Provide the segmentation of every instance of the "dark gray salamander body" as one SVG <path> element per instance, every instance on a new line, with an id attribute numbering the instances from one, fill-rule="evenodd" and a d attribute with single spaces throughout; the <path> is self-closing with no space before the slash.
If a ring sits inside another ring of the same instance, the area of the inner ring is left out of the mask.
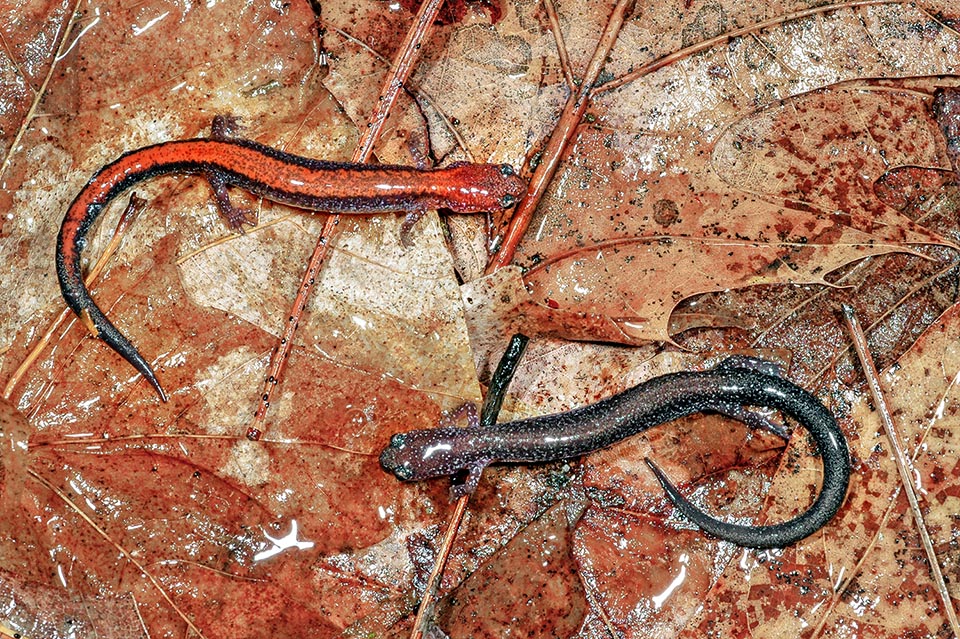
<path id="1" fill-rule="evenodd" d="M 783 547 L 804 538 L 826 525 L 842 504 L 849 483 L 850 463 L 846 441 L 833 415 L 816 397 L 781 377 L 734 365 L 723 364 L 710 371 L 675 373 L 654 378 L 597 403 L 558 414 L 530 418 L 483 428 L 436 428 L 395 434 L 380 457 L 381 466 L 402 480 L 412 481 L 468 473 L 466 483 L 454 489 L 454 496 L 473 491 L 484 467 L 491 463 L 533 463 L 555 461 L 580 456 L 605 447 L 657 425 L 698 412 L 718 412 L 737 417 L 753 426 L 758 425 L 740 410 L 745 406 L 776 408 L 799 422 L 811 433 L 823 462 L 823 487 L 810 509 L 788 521 L 770 526 L 745 526 L 726 523 L 702 512 L 683 497 L 656 466 L 650 464 L 671 501 L 689 519 L 714 536 L 745 547 Z"/>

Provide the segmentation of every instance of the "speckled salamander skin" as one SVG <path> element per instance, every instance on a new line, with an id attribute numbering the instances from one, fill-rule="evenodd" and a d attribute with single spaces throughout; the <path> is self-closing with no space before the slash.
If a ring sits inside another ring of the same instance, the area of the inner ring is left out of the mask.
<path id="1" fill-rule="evenodd" d="M 677 491 L 661 472 L 653 467 L 669 498 L 686 517 L 714 536 L 744 547 L 765 548 L 786 546 L 807 537 L 827 524 L 840 508 L 849 484 L 850 464 L 846 440 L 833 415 L 816 397 L 781 377 L 738 366 L 722 364 L 710 371 L 674 373 L 654 378 L 597 403 L 558 414 L 530 418 L 483 428 L 442 428 L 396 433 L 380 457 L 381 466 L 401 479 L 411 481 L 462 473 L 479 473 L 488 463 L 534 463 L 561 460 L 588 454 L 660 424 L 702 411 L 717 411 L 729 414 L 732 407 L 756 406 L 776 408 L 799 422 L 812 435 L 823 463 L 823 488 L 810 508 L 792 520 L 769 526 L 741 526 L 720 521 L 697 509 Z"/>
<path id="2" fill-rule="evenodd" d="M 444 208 L 463 213 L 495 211 L 511 207 L 526 190 L 525 184 L 509 165 L 459 163 L 441 169 L 423 170 L 410 167 L 335 163 L 292 155 L 246 139 L 207 139 L 203 138 L 168 142 L 128 152 L 96 173 L 69 206 L 59 233 L 56 250 L 56 267 L 62 294 L 69 307 L 83 320 L 84 324 L 139 371 L 151 383 L 163 400 L 165 395 L 150 366 L 131 342 L 110 322 L 92 298 L 81 276 L 81 254 L 88 232 L 112 199 L 128 188 L 147 179 L 173 173 L 199 173 L 207 176 L 218 195 L 225 199 L 225 185 L 237 186 L 274 201 L 314 211 L 344 214 L 368 214 Z"/>

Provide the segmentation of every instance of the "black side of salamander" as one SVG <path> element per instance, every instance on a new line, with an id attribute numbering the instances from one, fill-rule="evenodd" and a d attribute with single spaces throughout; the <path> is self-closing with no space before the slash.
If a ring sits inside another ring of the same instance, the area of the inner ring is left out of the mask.
<path id="1" fill-rule="evenodd" d="M 605 447 L 657 425 L 698 412 L 721 412 L 755 427 L 765 427 L 762 419 L 753 419 L 757 414 L 742 410 L 745 406 L 768 407 L 782 411 L 804 426 L 812 436 L 823 463 L 824 481 L 819 495 L 808 510 L 787 522 L 766 526 L 745 526 L 725 523 L 699 510 L 681 495 L 661 471 L 648 461 L 669 498 L 686 517 L 714 536 L 745 547 L 786 547 L 822 528 L 834 516 L 844 500 L 850 477 L 850 463 L 846 440 L 834 417 L 816 397 L 781 377 L 727 362 L 709 371 L 676 373 L 654 378 L 597 403 L 563 413 L 520 420 L 484 428 L 442 428 L 396 433 L 380 457 L 382 467 L 404 481 L 467 473 L 466 483 L 454 489 L 454 494 L 473 491 L 484 467 L 491 463 L 532 463 L 554 461 L 580 456 Z"/>

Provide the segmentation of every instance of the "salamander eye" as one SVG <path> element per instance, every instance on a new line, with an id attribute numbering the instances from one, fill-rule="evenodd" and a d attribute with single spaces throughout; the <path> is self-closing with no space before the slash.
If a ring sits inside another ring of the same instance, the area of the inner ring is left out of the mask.
<path id="1" fill-rule="evenodd" d="M 406 434 L 402 433 L 396 433 L 391 437 L 390 442 L 390 447 L 400 449 L 404 447 L 407 442 L 407 438 Z"/>
<path id="2" fill-rule="evenodd" d="M 412 479 L 414 473 L 410 468 L 404 465 L 396 467 L 393 471 L 396 477 L 401 480 L 406 481 Z"/>
<path id="3" fill-rule="evenodd" d="M 499 204 L 504 209 L 511 207 L 517 202 L 517 198 L 511 194 L 506 194 L 501 197 Z"/>
<path id="4" fill-rule="evenodd" d="M 504 164 L 500 165 L 500 175 L 507 177 L 515 175 L 515 172 L 512 166 L 508 164 Z"/>

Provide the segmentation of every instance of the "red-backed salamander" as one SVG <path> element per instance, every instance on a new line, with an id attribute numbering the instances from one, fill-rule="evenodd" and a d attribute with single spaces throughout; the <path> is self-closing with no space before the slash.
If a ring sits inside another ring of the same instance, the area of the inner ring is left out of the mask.
<path id="1" fill-rule="evenodd" d="M 85 325 L 125 359 L 150 382 L 163 400 L 167 398 L 151 367 L 133 344 L 110 322 L 92 298 L 81 276 L 81 253 L 89 230 L 110 202 L 123 191 L 144 180 L 171 173 L 198 173 L 207 176 L 221 212 L 234 229 L 249 221 L 245 212 L 231 207 L 226 186 L 236 186 L 273 201 L 313 211 L 342 214 L 369 214 L 410 211 L 417 212 L 439 208 L 465 213 L 498 211 L 513 206 L 526 190 L 526 184 L 509 165 L 460 163 L 439 169 L 425 170 L 402 166 L 337 163 L 297 156 L 248 140 L 226 136 L 232 122 L 218 119 L 214 124 L 214 137 L 167 142 L 128 152 L 99 170 L 79 193 L 67 211 L 59 233 L 56 251 L 57 274 L 64 299 Z"/>
<path id="2" fill-rule="evenodd" d="M 438 476 L 465 477 L 465 481 L 450 487 L 454 498 L 474 491 L 483 469 L 490 463 L 541 463 L 577 457 L 603 448 L 665 422 L 700 412 L 718 412 L 785 437 L 786 430 L 744 407 L 751 406 L 776 408 L 805 426 L 815 442 L 823 463 L 823 483 L 820 493 L 808 510 L 788 521 L 772 525 L 750 526 L 731 524 L 712 517 L 691 504 L 652 461 L 646 460 L 672 503 L 690 520 L 713 536 L 744 547 L 765 548 L 788 546 L 810 535 L 826 525 L 842 505 L 849 483 L 850 463 L 846 440 L 833 415 L 817 398 L 787 380 L 728 360 L 710 371 L 682 372 L 656 377 L 599 402 L 558 414 L 535 417 L 487 427 L 425 429 L 394 434 L 380 457 L 381 466 L 401 480 L 416 481 Z"/>

